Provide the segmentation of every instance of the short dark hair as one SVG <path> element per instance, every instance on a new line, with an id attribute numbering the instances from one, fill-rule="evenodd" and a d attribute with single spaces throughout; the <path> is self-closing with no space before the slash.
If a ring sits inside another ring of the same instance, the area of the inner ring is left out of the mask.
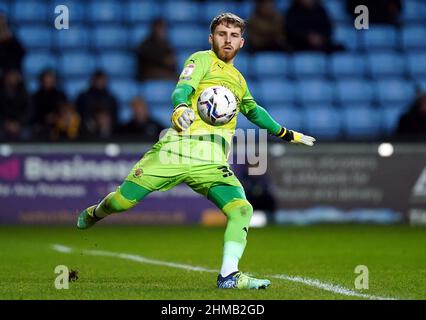
<path id="1" fill-rule="evenodd" d="M 224 13 L 220 14 L 213 19 L 210 25 L 210 30 L 211 34 L 213 34 L 217 26 L 221 24 L 230 25 L 228 24 L 233 25 L 240 28 L 242 35 L 244 32 L 246 27 L 246 23 L 245 20 L 236 15 L 232 13 L 226 12 L 228 13 Z"/>

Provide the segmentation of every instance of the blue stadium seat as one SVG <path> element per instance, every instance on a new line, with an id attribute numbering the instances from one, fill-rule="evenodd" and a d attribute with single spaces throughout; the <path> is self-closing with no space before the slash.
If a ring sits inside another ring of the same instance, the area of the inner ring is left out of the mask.
<path id="1" fill-rule="evenodd" d="M 74 52 L 67 52 L 65 51 L 62 56 L 60 64 L 60 72 L 65 76 L 83 76 L 87 77 L 91 75 L 91 73 L 95 70 L 96 64 L 95 58 L 87 52 L 82 51 Z"/>
<path id="2" fill-rule="evenodd" d="M 412 51 L 410 50 L 417 49 L 426 50 L 426 26 L 424 25 L 410 25 L 405 27 L 402 31 L 402 44 L 403 48 L 407 51 Z"/>
<path id="3" fill-rule="evenodd" d="M 375 87 L 371 81 L 358 79 L 342 79 L 336 83 L 336 93 L 338 102 L 342 105 L 355 102 L 368 104 L 372 102 L 374 98 L 374 91 Z"/>
<path id="4" fill-rule="evenodd" d="M 127 39 L 128 33 L 126 28 L 118 25 L 107 25 L 109 26 L 104 25 L 104 26 L 96 26 L 92 32 L 92 47 L 98 50 L 103 51 L 104 49 L 108 49 L 115 48 L 122 49 L 126 47 L 128 43 Z"/>
<path id="5" fill-rule="evenodd" d="M 254 9 L 254 1 L 243 1 L 239 3 L 236 9 L 235 14 L 239 15 L 241 17 L 246 20 L 250 17 Z"/>
<path id="6" fill-rule="evenodd" d="M 9 17 L 10 17 L 10 12 L 11 10 L 8 2 L 0 2 L 0 14 L 4 14 Z"/>
<path id="7" fill-rule="evenodd" d="M 334 29 L 333 38 L 334 42 L 344 45 L 348 50 L 356 51 L 360 48 L 359 31 L 354 28 L 353 26 L 345 24 L 344 25 L 338 24 Z"/>
<path id="8" fill-rule="evenodd" d="M 147 102 L 151 104 L 151 103 L 156 104 L 163 103 L 167 105 L 171 105 L 171 95 L 176 85 L 176 81 L 156 80 L 151 80 L 153 81 L 148 81 L 144 83 L 141 89 L 141 94 L 146 98 Z"/>
<path id="9" fill-rule="evenodd" d="M 304 80 L 297 83 L 296 90 L 297 96 L 300 100 L 302 104 L 307 105 L 314 103 L 332 103 L 334 96 L 334 91 L 333 86 L 330 82 L 321 80 Z"/>
<path id="10" fill-rule="evenodd" d="M 357 139 L 372 139 L 376 137 L 380 136 L 382 131 L 380 118 L 381 114 L 380 111 L 374 108 L 367 105 L 352 105 L 345 107 L 342 113 L 343 118 L 344 130 L 348 138 Z"/>
<path id="11" fill-rule="evenodd" d="M 251 78 L 246 78 L 247 85 L 250 92 L 254 99 L 259 103 L 263 103 L 262 98 L 262 92 L 260 84 L 260 82 Z"/>
<path id="12" fill-rule="evenodd" d="M 275 1 L 277 9 L 281 12 L 285 12 L 288 9 L 292 2 L 292 0 L 277 0 Z"/>
<path id="13" fill-rule="evenodd" d="M 23 68 L 23 73 L 27 76 L 33 77 L 37 77 L 41 71 L 47 68 L 51 68 L 57 70 L 58 64 L 57 66 L 57 61 L 54 55 L 53 55 L 48 51 L 33 51 L 35 52 L 30 52 L 24 57 Z"/>
<path id="14" fill-rule="evenodd" d="M 224 1 L 207 1 L 204 5 L 204 10 L 202 6 L 200 9 L 202 20 L 203 21 L 207 23 L 210 23 L 213 18 L 219 14 L 225 12 L 236 12 L 238 7 L 236 3 Z"/>
<path id="15" fill-rule="evenodd" d="M 246 129 L 256 129 L 257 127 L 256 125 L 251 122 L 241 113 L 238 115 L 237 122 L 237 128 Z"/>
<path id="16" fill-rule="evenodd" d="M 410 104 L 388 104 L 390 105 L 385 105 L 381 107 L 380 108 L 382 122 L 382 126 L 386 134 L 390 135 L 396 131 L 401 115 L 408 109 L 409 105 Z"/>
<path id="17" fill-rule="evenodd" d="M 360 77 L 365 75 L 366 67 L 365 59 L 358 54 L 344 53 L 337 53 L 332 56 L 330 61 L 330 65 L 331 73 L 335 78 L 350 77 Z"/>
<path id="18" fill-rule="evenodd" d="M 150 113 L 153 118 L 161 123 L 165 128 L 170 127 L 170 122 L 172 110 L 172 106 L 165 104 L 150 104 L 149 107 Z"/>
<path id="19" fill-rule="evenodd" d="M 182 0 L 168 0 L 164 5 L 164 16 L 168 21 L 173 23 L 178 22 L 187 23 L 191 22 L 195 22 L 199 21 L 200 11 L 198 2 Z"/>
<path id="20" fill-rule="evenodd" d="M 295 101 L 295 88 L 293 83 L 289 81 L 281 80 L 278 81 L 274 80 L 262 80 L 258 82 L 259 87 L 258 98 L 254 95 L 251 88 L 249 88 L 255 100 L 257 99 L 263 103 L 267 107 L 270 105 L 280 103 L 287 103 Z"/>
<path id="21" fill-rule="evenodd" d="M 148 23 L 139 23 L 134 25 L 128 29 L 129 39 L 129 43 L 130 47 L 134 49 L 138 47 L 147 37 L 148 36 L 150 31 L 150 27 Z"/>
<path id="22" fill-rule="evenodd" d="M 256 53 L 251 59 L 252 75 L 259 79 L 263 79 L 272 77 L 279 78 L 284 78 L 288 73 L 288 63 L 289 59 L 285 54 L 275 53 Z"/>
<path id="23" fill-rule="evenodd" d="M 20 26 L 17 33 L 19 38 L 22 42 L 23 46 L 28 50 L 37 49 L 50 49 L 52 45 L 52 37 L 53 33 L 57 31 L 51 27 L 38 26 L 30 25 Z"/>
<path id="24" fill-rule="evenodd" d="M 423 76 L 426 76 L 426 51 L 422 53 L 409 53 L 406 55 L 407 67 L 409 73 L 411 77 L 416 78 Z"/>
<path id="25" fill-rule="evenodd" d="M 404 75 L 405 69 L 404 61 L 403 57 L 399 54 L 395 52 L 373 52 L 367 55 L 368 74 L 373 78 L 380 78 L 392 76 L 396 76 L 400 77 Z"/>
<path id="26" fill-rule="evenodd" d="M 133 23 L 138 22 L 149 22 L 161 14 L 161 10 L 159 2 L 148 0 L 130 0 L 128 3 L 127 9 L 125 10 L 126 14 L 126 19 Z"/>
<path id="27" fill-rule="evenodd" d="M 125 104 L 126 105 L 136 96 L 140 95 L 139 88 L 138 84 L 134 81 L 129 79 L 124 79 L 120 80 L 113 77 L 109 78 L 111 79 L 109 83 L 109 87 L 111 91 L 117 98 L 120 102 L 121 104 Z"/>
<path id="28" fill-rule="evenodd" d="M 388 80 L 377 81 L 376 85 L 377 89 L 376 89 L 380 103 L 383 105 L 390 103 L 407 103 L 414 98 L 414 88 L 413 84 L 402 79 L 390 79 Z"/>
<path id="29" fill-rule="evenodd" d="M 42 23 L 46 22 L 48 15 L 49 9 L 47 5 L 44 1 L 36 1 L 22 0 L 20 1 L 16 1 L 11 4 L 11 9 L 12 14 L 11 19 L 15 24 L 19 24 L 23 22 L 35 22 Z M 53 9 L 50 10 L 53 11 Z"/>
<path id="30" fill-rule="evenodd" d="M 122 13 L 123 7 L 119 1 L 109 0 L 92 0 L 89 5 L 88 12 L 89 19 L 94 23 L 117 23 L 117 24 L 121 22 L 123 11 Z"/>
<path id="31" fill-rule="evenodd" d="M 303 120 L 302 114 L 299 109 L 292 107 L 281 107 L 283 108 L 277 107 L 279 108 L 269 108 L 268 111 L 273 118 L 279 123 L 283 126 L 293 129 L 297 131 L 305 131 L 305 128 Z"/>
<path id="32" fill-rule="evenodd" d="M 244 77 L 247 77 L 251 75 L 249 66 L 250 64 L 250 57 L 248 54 L 244 53 L 239 53 L 237 57 L 236 57 L 234 61 L 234 65 Z"/>
<path id="33" fill-rule="evenodd" d="M 78 77 L 80 78 L 70 79 L 66 79 L 66 81 L 64 81 L 64 89 L 66 94 L 68 98 L 75 102 L 75 101 L 80 93 L 81 93 L 88 88 L 89 84 L 89 78 L 87 77 Z"/>
<path id="34" fill-rule="evenodd" d="M 329 105 L 313 105 L 307 106 L 303 109 L 303 117 L 306 121 L 306 133 L 314 136 L 318 138 L 323 138 L 332 139 L 338 138 L 341 131 L 341 111 Z"/>
<path id="35" fill-rule="evenodd" d="M 177 53 L 177 62 L 178 72 L 180 73 L 183 69 L 183 68 L 185 61 L 195 52 L 192 50 L 182 50 Z"/>
<path id="36" fill-rule="evenodd" d="M 89 36 L 90 33 L 88 29 L 82 25 L 73 25 L 72 27 L 66 30 L 62 30 L 54 33 L 56 46 L 61 50 L 71 49 L 75 49 L 84 50 L 88 49 L 90 41 Z"/>
<path id="37" fill-rule="evenodd" d="M 424 77 L 417 78 L 415 81 L 415 85 L 424 92 L 426 92 L 426 76 L 422 76 Z"/>
<path id="38" fill-rule="evenodd" d="M 350 18 L 346 11 L 345 4 L 345 2 L 340 0 L 326 0 L 328 1 L 323 1 L 323 4 L 331 20 L 336 21 L 343 21 L 348 22 Z"/>
<path id="39" fill-rule="evenodd" d="M 324 54 L 314 53 L 301 53 L 293 56 L 293 65 L 294 75 L 299 78 L 304 77 L 308 77 L 310 78 L 314 76 L 317 77 L 321 77 L 325 76 L 326 72 L 326 66 L 327 62 L 326 58 Z"/>
<path id="40" fill-rule="evenodd" d="M 28 74 L 25 78 L 26 86 L 27 91 L 30 93 L 35 93 L 39 88 L 39 82 L 37 77 L 29 77 Z"/>
<path id="41" fill-rule="evenodd" d="M 362 42 L 363 48 L 366 50 L 389 49 L 396 49 L 397 45 L 398 35 L 395 27 L 375 25 L 371 25 L 369 29 L 360 31 Z"/>
<path id="42" fill-rule="evenodd" d="M 424 22 L 424 21 L 426 14 L 426 3 L 422 0 L 405 0 L 403 3 L 402 17 L 405 22 Z"/>
<path id="43" fill-rule="evenodd" d="M 123 103 L 119 103 L 118 110 L 118 121 L 120 124 L 124 124 L 129 122 L 131 120 L 132 116 L 132 111 L 131 107 L 127 104 Z"/>
<path id="44" fill-rule="evenodd" d="M 175 25 L 169 29 L 169 38 L 172 45 L 178 50 L 190 49 L 194 50 L 206 50 L 210 48 L 208 41 L 208 35 L 206 31 L 192 24 L 181 25 Z"/>
<path id="45" fill-rule="evenodd" d="M 103 53 L 98 56 L 97 63 L 98 63 L 97 67 L 103 70 L 112 77 L 126 77 L 131 78 L 135 76 L 136 64 L 136 58 L 134 54 L 127 53 L 123 52 L 106 52 L 108 53 Z"/>

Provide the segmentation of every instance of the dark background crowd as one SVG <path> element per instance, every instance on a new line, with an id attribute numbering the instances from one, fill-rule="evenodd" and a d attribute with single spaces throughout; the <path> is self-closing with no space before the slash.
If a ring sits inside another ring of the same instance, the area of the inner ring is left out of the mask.
<path id="1" fill-rule="evenodd" d="M 138 141 L 155 141 L 167 123 L 151 115 L 152 106 L 148 103 L 150 92 L 134 94 L 124 105 L 120 98 L 110 88 L 111 74 L 99 67 L 91 72 L 89 82 L 73 98 L 62 88 L 68 79 L 61 76 L 61 71 L 50 67 L 40 70 L 35 86 L 30 91 L 23 63 L 30 50 L 21 41 L 14 29 L 17 25 L 10 26 L 7 13 L 0 13 L 0 141 L 107 141 L 111 140 Z M 289 6 L 280 12 L 275 1 L 269 0 L 253 1 L 247 20 L 246 48 L 241 51 L 252 57 L 260 53 L 276 53 L 296 56 L 301 53 L 323 53 L 327 55 L 341 54 L 351 49 L 343 42 L 336 41 L 333 21 L 323 1 L 311 0 L 299 0 L 289 1 Z M 170 31 L 167 19 L 163 17 L 153 17 L 149 22 L 149 31 L 133 49 L 135 62 L 133 80 L 142 84 L 152 81 L 177 81 L 181 65 L 177 49 L 169 38 Z M 361 3 L 369 8 L 369 19 L 370 27 L 385 25 L 401 30 L 404 26 L 401 16 L 404 9 L 404 0 L 347 0 L 344 7 L 345 15 L 355 18 L 354 8 Z M 422 139 L 426 136 L 426 97 L 419 88 L 406 104 L 405 112 L 400 112 L 398 122 L 391 133 L 391 137 L 400 137 Z M 124 107 L 129 115 L 124 122 L 119 112 Z M 337 135 L 334 140 L 345 140 L 347 136 Z M 235 6 L 243 5 L 244 1 L 236 1 Z M 190 34 L 181 34 L 182 38 L 193 36 Z M 203 50 L 208 49 L 207 41 Z M 207 40 L 208 29 L 204 33 Z"/>

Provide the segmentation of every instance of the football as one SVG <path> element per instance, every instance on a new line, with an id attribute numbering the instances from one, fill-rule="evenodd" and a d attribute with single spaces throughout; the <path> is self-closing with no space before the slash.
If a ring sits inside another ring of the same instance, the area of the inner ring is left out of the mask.
<path id="1" fill-rule="evenodd" d="M 224 87 L 220 86 L 214 86 L 206 89 L 201 93 L 198 100 L 197 105 L 198 112 L 203 121 L 213 126 L 219 126 L 223 125 L 227 123 L 236 115 L 237 111 L 237 104 L 236 99 L 233 93 L 228 89 Z"/>

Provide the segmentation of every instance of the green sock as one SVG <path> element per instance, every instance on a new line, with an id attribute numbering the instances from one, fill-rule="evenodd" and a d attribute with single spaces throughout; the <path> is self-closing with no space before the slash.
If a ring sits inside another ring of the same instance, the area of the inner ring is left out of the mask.
<path id="1" fill-rule="evenodd" d="M 227 225 L 224 237 L 224 246 L 222 266 L 220 272 L 222 276 L 226 276 L 233 272 L 238 271 L 238 263 L 242 256 L 246 246 L 247 240 L 246 241 L 249 225 L 253 210 L 251 205 L 247 200 L 239 199 L 231 202 L 226 205 L 222 209 L 228 218 Z"/>

